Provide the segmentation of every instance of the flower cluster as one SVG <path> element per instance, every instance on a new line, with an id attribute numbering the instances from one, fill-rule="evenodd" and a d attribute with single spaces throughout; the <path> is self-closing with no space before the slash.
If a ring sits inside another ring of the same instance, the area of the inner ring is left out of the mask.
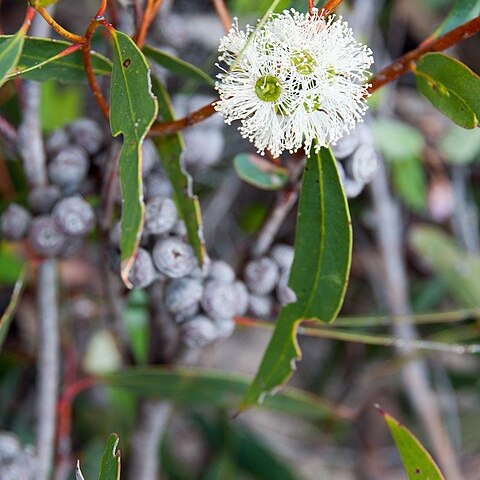
<path id="1" fill-rule="evenodd" d="M 241 122 L 239 130 L 243 136 L 253 142 L 261 154 L 267 149 L 276 157 L 286 150 L 293 152 L 303 147 L 308 153 L 314 143 L 318 147 L 332 145 L 361 120 L 366 110 L 368 68 L 373 63 L 372 50 L 356 41 L 347 23 L 333 15 L 328 17 L 317 11 L 307 14 L 300 13 L 292 9 L 279 14 L 272 14 L 260 29 L 248 26 L 245 31 L 239 29 L 237 19 L 226 36 L 222 38 L 219 46 L 221 69 L 216 86 L 220 96 L 215 108 L 223 114 L 227 123 L 237 120 Z"/>

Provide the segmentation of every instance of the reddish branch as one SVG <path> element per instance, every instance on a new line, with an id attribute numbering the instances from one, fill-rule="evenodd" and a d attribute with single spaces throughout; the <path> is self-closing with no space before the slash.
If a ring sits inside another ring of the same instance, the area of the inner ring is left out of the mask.
<path id="1" fill-rule="evenodd" d="M 227 8 L 224 0 L 212 0 L 215 9 L 218 16 L 221 21 L 224 28 L 226 32 L 228 32 L 230 28 L 232 23 L 230 15 Z M 314 0 L 310 0 L 308 1 L 312 1 Z"/>
<path id="2" fill-rule="evenodd" d="M 324 14 L 327 14 L 331 12 L 337 8 L 340 4 L 343 1 L 341 0 L 329 0 L 324 6 L 323 8 Z"/>
<path id="3" fill-rule="evenodd" d="M 147 2 L 143 16 L 141 21 L 140 26 L 136 35 L 136 43 L 139 48 L 141 48 L 145 41 L 148 30 L 158 11 L 164 0 L 147 0 Z"/>
<path id="4" fill-rule="evenodd" d="M 428 52 L 436 52 L 445 50 L 454 45 L 474 35 L 480 31 L 480 16 L 435 39 L 430 39 L 423 43 L 417 48 L 409 52 L 403 56 L 397 59 L 391 64 L 382 70 L 370 81 L 371 85 L 368 92 L 372 93 L 386 84 L 409 72 L 414 62 L 420 58 L 424 54 Z"/>

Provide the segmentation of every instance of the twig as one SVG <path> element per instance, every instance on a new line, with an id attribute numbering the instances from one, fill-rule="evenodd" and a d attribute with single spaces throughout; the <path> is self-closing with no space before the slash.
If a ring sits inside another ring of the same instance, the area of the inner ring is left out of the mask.
<path id="1" fill-rule="evenodd" d="M 378 172 L 371 184 L 371 194 L 377 221 L 375 233 L 383 261 L 385 272 L 385 285 L 387 297 L 388 308 L 391 314 L 395 315 L 408 316 L 410 312 L 408 297 L 407 275 L 404 260 L 402 256 L 402 223 L 398 205 L 389 192 L 387 173 L 384 164 L 380 163 Z M 406 364 L 403 370 L 403 376 L 406 392 L 410 399 L 429 436 L 434 451 L 447 478 L 458 480 L 463 478 L 451 443 L 443 424 L 436 399 L 429 385 L 427 367 L 423 360 L 415 360 Z M 410 341 L 418 341 L 416 329 L 411 323 L 403 322 L 393 324 L 393 332 L 396 337 Z M 412 354 L 412 347 L 406 344 L 398 347 L 400 355 L 407 357 Z"/>
<path id="2" fill-rule="evenodd" d="M 136 45 L 141 49 L 145 41 L 148 30 L 164 0 L 147 0 L 147 2 L 143 16 L 141 21 L 140 26 L 136 35 Z"/>
<path id="3" fill-rule="evenodd" d="M 436 52 L 445 50 L 454 45 L 473 36 L 480 31 L 480 15 L 472 20 L 460 26 L 438 38 L 429 40 L 423 43 L 417 48 L 411 51 L 399 58 L 382 70 L 375 76 L 370 81 L 369 93 L 372 93 L 388 83 L 409 72 L 414 62 L 427 52 Z"/>
<path id="4" fill-rule="evenodd" d="M 342 2 L 342 0 L 329 0 L 323 7 L 324 12 L 327 14 L 333 12 Z"/>
<path id="5" fill-rule="evenodd" d="M 219 18 L 223 26 L 225 31 L 228 32 L 232 24 L 232 22 L 231 17 L 227 8 L 224 0 L 212 0 L 214 7 Z"/>
<path id="6" fill-rule="evenodd" d="M 70 32 L 60 25 L 55 20 L 51 15 L 45 8 L 41 7 L 36 7 L 36 11 L 41 15 L 51 28 L 61 36 L 74 43 L 84 44 L 86 40 L 85 37 Z"/>
<path id="7" fill-rule="evenodd" d="M 37 480 L 49 480 L 54 456 L 56 415 L 56 405 L 59 382 L 59 364 L 60 366 L 58 307 L 57 302 L 57 278 L 56 261 L 52 259 L 47 259 L 40 264 L 37 276 L 37 302 L 39 333 L 39 341 L 37 367 L 37 436 L 36 443 L 38 463 L 36 474 Z"/>

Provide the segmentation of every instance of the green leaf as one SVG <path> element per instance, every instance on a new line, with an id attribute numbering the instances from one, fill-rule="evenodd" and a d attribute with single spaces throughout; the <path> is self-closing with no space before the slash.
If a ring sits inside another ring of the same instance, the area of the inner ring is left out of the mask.
<path id="1" fill-rule="evenodd" d="M 166 69 L 177 75 L 199 81 L 210 86 L 216 85 L 213 79 L 199 68 L 161 50 L 148 45 L 145 45 L 142 50 L 145 55 Z"/>
<path id="2" fill-rule="evenodd" d="M 318 154 L 313 154 L 308 158 L 302 182 L 296 231 L 295 256 L 289 282 L 297 297 L 297 301 L 282 308 L 273 334 L 255 378 L 242 404 L 243 409 L 259 401 L 268 393 L 284 384 L 291 375 L 296 360 L 301 357 L 296 338 L 296 332 L 299 322 L 304 319 L 316 319 L 323 322 L 332 322 L 336 317 L 342 305 L 350 269 L 352 242 L 352 234 L 348 206 L 338 173 L 335 159 L 329 149 L 321 148 Z"/>
<path id="3" fill-rule="evenodd" d="M 414 436 L 412 432 L 391 416 L 379 407 L 377 407 L 386 421 L 401 457 L 405 469 L 408 475 L 409 480 L 445 480 L 445 479 L 429 453 L 422 445 L 418 439 Z"/>
<path id="4" fill-rule="evenodd" d="M 99 480 L 120 480 L 121 458 L 120 452 L 117 448 L 119 443 L 119 438 L 117 434 L 113 433 L 109 436 L 102 458 L 100 472 L 99 476 Z"/>
<path id="5" fill-rule="evenodd" d="M 471 20 L 480 14 L 480 0 L 458 0 L 455 4 L 452 9 L 444 20 L 429 38 L 437 38 L 445 34 L 463 24 Z"/>
<path id="6" fill-rule="evenodd" d="M 19 76 L 30 80 L 43 81 L 55 79 L 55 80 L 66 83 L 84 81 L 86 78 L 81 51 L 77 51 L 67 56 L 57 58 L 56 56 L 67 48 L 74 44 L 68 42 L 57 40 L 32 37 L 26 37 L 21 55 L 15 70 L 7 77 L 10 79 Z M 112 67 L 110 60 L 96 52 L 91 51 L 92 66 L 93 70 L 96 75 L 110 75 Z M 0 48 L 13 37 L 8 35 L 0 36 Z"/>
<path id="7" fill-rule="evenodd" d="M 15 285 L 17 281 L 21 274 L 24 264 L 20 259 L 15 253 L 14 251 L 9 248 L 6 243 L 0 243 L 0 284 L 9 285 Z"/>
<path id="8" fill-rule="evenodd" d="M 415 211 L 425 211 L 427 203 L 427 191 L 425 174 L 422 163 L 419 157 L 410 157 L 391 163 L 391 170 L 392 182 L 396 192 L 406 205 Z"/>
<path id="9" fill-rule="evenodd" d="M 12 319 L 24 288 L 26 277 L 26 271 L 22 270 L 16 282 L 9 302 L 5 310 L 0 317 L 0 352 L 4 342 L 9 329 L 10 325 Z"/>
<path id="10" fill-rule="evenodd" d="M 147 63 L 143 55 L 130 37 L 120 31 L 112 31 L 113 41 L 114 39 L 112 76 L 110 94 L 110 124 L 112 135 L 117 136 L 123 133 L 123 145 L 119 161 L 119 171 L 122 201 L 120 247 L 121 255 L 121 275 L 125 285 L 130 286 L 128 275 L 137 251 L 142 231 L 144 211 L 141 166 L 141 146 L 145 137 L 157 114 L 158 107 L 156 99 L 151 92 L 150 71 Z"/>
<path id="11" fill-rule="evenodd" d="M 206 253 L 202 229 L 202 221 L 199 201 L 196 195 L 193 195 L 192 188 L 192 180 L 190 176 L 183 167 L 182 154 L 184 146 L 182 138 L 178 132 L 174 134 L 153 138 L 166 174 L 172 184 L 174 192 L 174 198 L 179 212 L 186 225 L 188 240 L 194 251 L 200 265 L 203 265 Z M 153 80 L 153 87 L 159 102 L 160 115 L 164 121 L 172 121 L 174 117 L 168 94 L 162 84 L 154 77 Z"/>
<path id="12" fill-rule="evenodd" d="M 416 65 L 414 72 L 419 90 L 426 96 L 435 107 L 463 128 L 474 128 L 478 123 L 480 116 L 480 77 L 465 65 L 457 60 L 441 53 L 427 53 L 420 58 Z"/>
<path id="13" fill-rule="evenodd" d="M 480 295 L 480 256 L 465 252 L 457 245 L 454 239 L 435 226 L 417 225 L 410 230 L 409 237 L 409 243 L 414 250 L 443 281 L 446 287 L 462 306 L 471 308 L 478 307 Z"/>
<path id="14" fill-rule="evenodd" d="M 251 154 L 243 153 L 235 156 L 234 161 L 234 167 L 237 174 L 244 181 L 258 188 L 268 190 L 277 190 L 282 188 L 288 180 L 288 169 L 274 164 L 257 155 Z"/>
<path id="15" fill-rule="evenodd" d="M 102 377 L 108 386 L 127 390 L 136 395 L 147 398 L 160 398 L 171 401 L 179 405 L 198 406 L 209 406 L 218 408 L 235 409 L 248 388 L 251 378 L 237 373 L 209 370 L 191 367 L 136 367 L 122 370 Z M 269 397 L 264 403 L 263 407 L 312 420 L 319 420 L 331 417 L 342 419 L 349 417 L 349 412 L 341 408 L 336 407 L 324 400 L 314 395 L 291 387 L 285 389 L 283 393 L 275 397 Z"/>
<path id="16" fill-rule="evenodd" d="M 45 8 L 49 6 L 58 2 L 60 0 L 30 0 L 30 3 L 35 7 L 43 7 Z"/>
<path id="17" fill-rule="evenodd" d="M 10 36 L 1 43 L 0 44 L 0 88 L 7 80 L 7 75 L 18 63 L 23 48 L 25 36 L 25 31 L 22 27 L 15 35 Z"/>

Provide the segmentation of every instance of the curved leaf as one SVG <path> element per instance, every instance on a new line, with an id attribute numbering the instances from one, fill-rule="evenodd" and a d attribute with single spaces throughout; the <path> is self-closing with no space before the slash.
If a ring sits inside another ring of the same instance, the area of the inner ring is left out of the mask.
<path id="1" fill-rule="evenodd" d="M 296 232 L 295 256 L 288 285 L 296 292 L 297 301 L 282 308 L 274 332 L 253 382 L 242 404 L 242 409 L 261 400 L 266 394 L 283 385 L 291 375 L 295 362 L 300 356 L 296 338 L 296 332 L 299 322 L 304 319 L 314 319 L 324 322 L 332 322 L 336 317 L 341 307 L 347 285 L 351 259 L 352 235 L 348 206 L 338 173 L 335 159 L 329 149 L 321 148 L 318 154 L 312 154 L 308 159 L 303 178 Z"/>
<path id="2" fill-rule="evenodd" d="M 471 20 L 480 14 L 480 0 L 458 0 L 443 22 L 439 26 L 429 38 L 437 38 L 445 34 L 463 24 Z"/>
<path id="3" fill-rule="evenodd" d="M 153 140 L 159 153 L 160 159 L 164 169 L 173 187 L 174 193 L 174 198 L 179 212 L 185 224 L 187 231 L 188 240 L 194 251 L 200 265 L 203 265 L 206 255 L 200 206 L 197 196 L 192 193 L 192 180 L 190 176 L 183 166 L 182 159 L 182 154 L 184 146 L 181 135 L 177 133 L 160 137 L 154 137 Z M 154 90 L 158 98 L 160 114 L 164 121 L 172 121 L 174 117 L 168 94 L 162 84 L 154 77 L 153 82 Z"/>
<path id="4" fill-rule="evenodd" d="M 136 367 L 108 374 L 102 377 L 109 387 L 124 389 L 141 397 L 166 399 L 180 405 L 197 406 L 208 406 L 231 409 L 236 407 L 247 390 L 251 378 L 242 374 L 189 367 Z M 275 397 L 269 397 L 264 403 L 263 407 L 313 420 L 318 420 L 333 416 L 338 419 L 345 419 L 350 417 L 350 410 L 332 404 L 314 395 L 301 390 L 288 387 L 282 394 Z"/>
<path id="5" fill-rule="evenodd" d="M 378 409 L 386 421 L 399 452 L 405 469 L 408 475 L 409 480 L 445 480 L 445 479 L 438 467 L 429 453 L 411 431 L 386 412 L 377 406 Z"/>
<path id="6" fill-rule="evenodd" d="M 119 161 L 119 172 L 122 197 L 121 229 L 120 240 L 121 262 L 121 273 L 124 283 L 129 287 L 128 275 L 137 251 L 142 231 L 144 210 L 141 167 L 141 146 L 146 135 L 156 116 L 158 107 L 156 99 L 151 92 L 150 71 L 144 56 L 129 36 L 119 31 L 113 31 L 114 49 L 114 57 L 110 95 L 111 102 L 110 113 L 110 125 L 113 137 L 123 133 L 123 145 Z"/>
<path id="7" fill-rule="evenodd" d="M 120 452 L 117 448 L 119 443 L 119 438 L 117 434 L 113 433 L 109 436 L 102 458 L 100 472 L 98 480 L 120 480 L 121 458 Z"/>
<path id="8" fill-rule="evenodd" d="M 214 86 L 215 83 L 213 79 L 199 68 L 179 58 L 169 54 L 166 52 L 148 45 L 145 45 L 142 49 L 143 53 L 158 64 L 171 72 L 180 76 L 200 81 L 210 86 Z"/>
<path id="9" fill-rule="evenodd" d="M 421 57 L 417 63 L 414 71 L 419 89 L 431 102 L 437 108 L 459 125 L 465 128 L 473 128 L 477 125 L 480 118 L 480 77 L 460 61 L 441 53 L 427 53 Z"/>
<path id="10" fill-rule="evenodd" d="M 7 75 L 17 64 L 20 58 L 24 43 L 25 33 L 24 29 L 20 29 L 16 34 L 8 37 L 4 42 L 0 43 L 0 87 L 8 80 Z"/>
<path id="11" fill-rule="evenodd" d="M 15 70 L 7 76 L 7 80 L 19 76 L 27 79 L 39 81 L 55 80 L 66 83 L 84 81 L 86 78 L 81 52 L 77 51 L 67 56 L 57 57 L 61 52 L 73 45 L 69 42 L 51 39 L 32 37 L 25 37 L 23 48 Z M 96 75 L 108 75 L 111 73 L 112 65 L 109 59 L 94 51 L 91 51 L 92 66 L 93 70 Z M 0 36 L 0 48 L 13 37 L 9 35 Z"/>
<path id="12" fill-rule="evenodd" d="M 255 154 L 247 154 L 243 153 L 235 156 L 234 161 L 234 167 L 237 174 L 244 181 L 258 188 L 268 190 L 277 190 L 282 188 L 288 180 L 288 169 L 274 164 Z"/>

